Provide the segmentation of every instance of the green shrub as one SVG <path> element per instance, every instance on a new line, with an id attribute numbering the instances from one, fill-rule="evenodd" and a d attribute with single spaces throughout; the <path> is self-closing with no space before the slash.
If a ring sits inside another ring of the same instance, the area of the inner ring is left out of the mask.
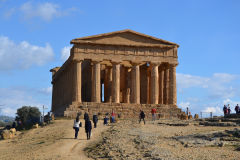
<path id="1" fill-rule="evenodd" d="M 21 125 L 23 125 L 18 127 L 22 127 L 28 129 L 30 128 L 35 124 L 40 122 L 40 119 L 41 113 L 37 107 L 25 106 L 22 107 L 17 110 L 16 122 L 17 121 L 21 120 Z"/>

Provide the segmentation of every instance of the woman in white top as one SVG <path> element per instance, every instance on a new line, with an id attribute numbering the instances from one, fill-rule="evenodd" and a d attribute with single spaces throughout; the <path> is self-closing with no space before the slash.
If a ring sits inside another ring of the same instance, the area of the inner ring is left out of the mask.
<path id="1" fill-rule="evenodd" d="M 80 124 L 81 123 L 79 119 L 79 115 L 78 117 L 77 115 L 76 120 L 74 120 L 73 129 L 75 129 L 75 139 L 77 139 L 79 130 Z"/>

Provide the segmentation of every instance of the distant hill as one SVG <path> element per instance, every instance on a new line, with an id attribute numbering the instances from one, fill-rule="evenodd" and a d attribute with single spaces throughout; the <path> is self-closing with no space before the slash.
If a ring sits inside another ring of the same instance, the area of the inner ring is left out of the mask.
<path id="1" fill-rule="evenodd" d="M 5 122 L 5 123 L 14 121 L 16 119 L 14 117 L 4 116 L 0 116 L 0 121 Z"/>

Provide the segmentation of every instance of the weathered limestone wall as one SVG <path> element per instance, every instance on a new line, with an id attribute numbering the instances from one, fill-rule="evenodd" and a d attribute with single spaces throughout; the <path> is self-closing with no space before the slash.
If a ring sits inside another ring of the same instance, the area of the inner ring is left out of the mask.
<path id="1" fill-rule="evenodd" d="M 121 116 L 121 118 L 136 119 L 140 118 L 139 117 L 140 110 L 143 110 L 146 116 L 146 120 L 151 118 L 151 109 L 156 107 L 157 111 L 157 116 L 160 118 L 175 118 L 180 117 L 178 116 L 184 113 L 178 107 L 177 109 L 175 105 L 168 105 L 160 104 L 162 105 L 150 104 L 137 104 L 117 103 L 99 103 L 89 102 L 85 102 L 83 103 L 78 105 L 78 106 L 74 105 L 70 105 L 66 110 L 64 113 L 64 116 L 74 118 L 78 115 L 77 114 L 81 112 L 83 117 L 84 112 L 88 112 L 91 119 L 92 117 L 93 113 L 102 115 L 102 117 L 107 113 L 111 114 L 113 110 L 116 114 L 122 115 Z"/>
<path id="2" fill-rule="evenodd" d="M 62 76 L 60 76 L 56 79 L 54 80 L 53 85 L 52 105 L 52 111 L 58 113 L 62 113 L 65 111 L 66 107 L 73 103 L 72 102 L 74 97 L 73 91 L 74 92 L 74 70 L 74 64 L 70 64 L 72 65 L 68 65 L 68 67 L 62 72 Z"/>

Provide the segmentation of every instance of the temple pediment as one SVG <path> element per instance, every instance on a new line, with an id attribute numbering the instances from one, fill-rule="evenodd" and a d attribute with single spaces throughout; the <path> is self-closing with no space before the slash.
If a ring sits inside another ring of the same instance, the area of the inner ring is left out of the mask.
<path id="1" fill-rule="evenodd" d="M 116 45 L 121 45 L 140 46 L 147 46 L 166 47 L 171 47 L 179 46 L 175 43 L 174 43 L 164 40 L 147 35 L 137 32 L 128 29 L 126 30 L 125 30 L 113 32 L 102 34 L 91 36 L 74 39 L 70 42 L 73 44 L 79 44 L 84 43 L 97 44 Z"/>

